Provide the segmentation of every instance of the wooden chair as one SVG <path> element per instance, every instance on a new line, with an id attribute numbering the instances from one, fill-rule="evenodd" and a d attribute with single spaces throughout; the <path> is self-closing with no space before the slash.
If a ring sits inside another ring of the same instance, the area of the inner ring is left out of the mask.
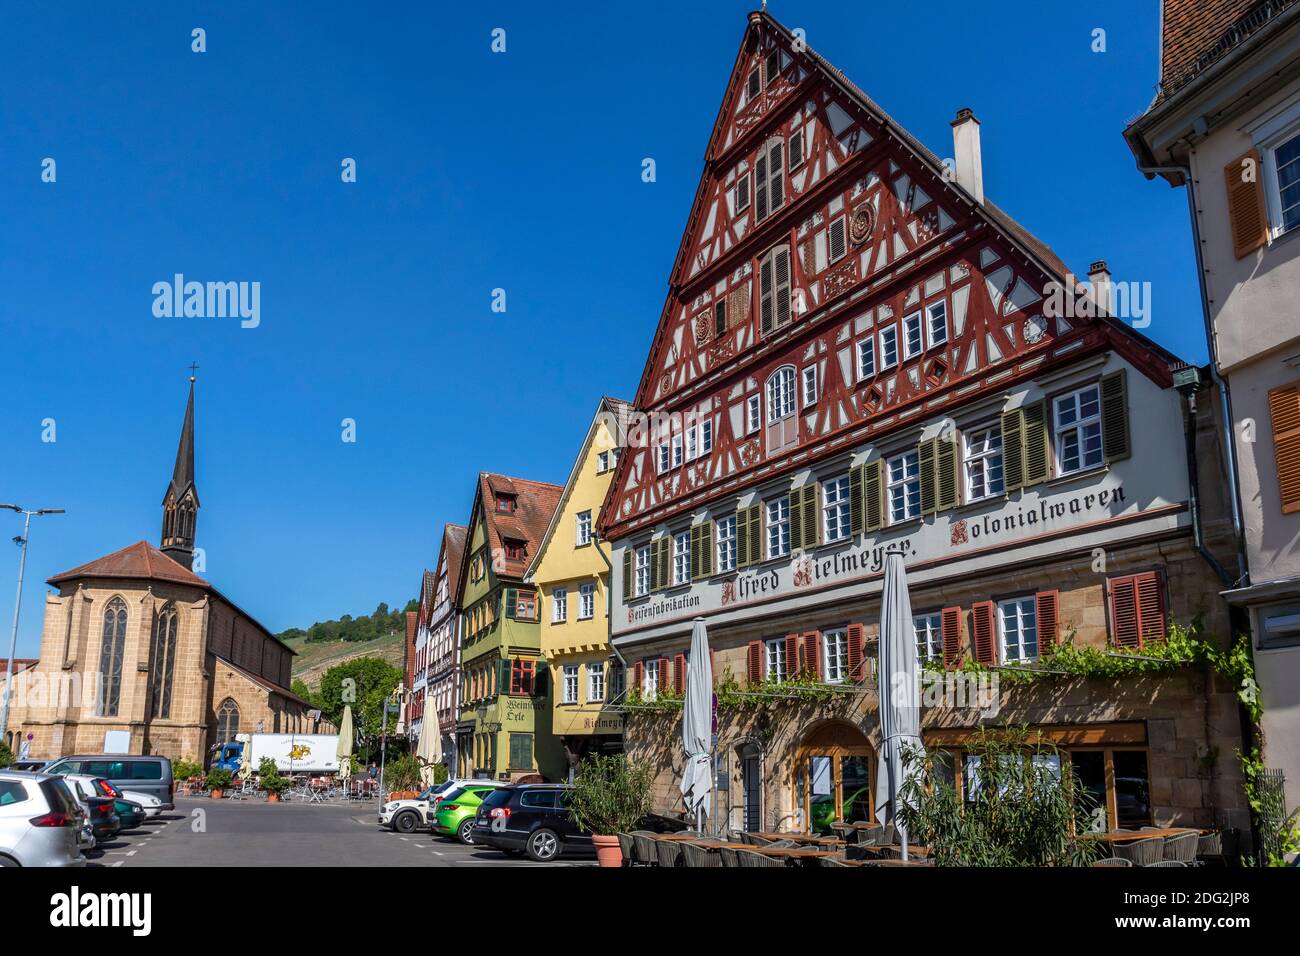
<path id="1" fill-rule="evenodd" d="M 1131 861 L 1125 858 L 1117 857 L 1112 857 L 1099 860 L 1091 864 L 1092 867 L 1132 867 L 1133 865 Z"/>
<path id="2" fill-rule="evenodd" d="M 687 867 L 702 868 L 720 868 L 723 864 L 719 853 L 709 851 L 704 845 L 686 842 L 680 845 L 682 863 Z"/>
<path id="3" fill-rule="evenodd" d="M 1191 863 L 1195 861 L 1200 837 L 1198 831 L 1190 830 L 1176 836 L 1166 838 L 1163 850 L 1163 860 L 1168 861 L 1176 861 L 1186 863 Z"/>
<path id="4" fill-rule="evenodd" d="M 767 856 L 752 850 L 734 850 L 741 867 L 756 868 L 785 867 L 785 861 Z"/>
<path id="5" fill-rule="evenodd" d="M 1130 860 L 1135 866 L 1146 866 L 1162 861 L 1165 839 L 1161 836 L 1138 840 L 1125 844 L 1116 844 L 1113 851 L 1114 856 Z"/>

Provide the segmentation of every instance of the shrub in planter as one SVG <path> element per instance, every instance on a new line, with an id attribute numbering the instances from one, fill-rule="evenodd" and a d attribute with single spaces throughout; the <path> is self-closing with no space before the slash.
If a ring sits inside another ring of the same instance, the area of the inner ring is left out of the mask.
<path id="1" fill-rule="evenodd" d="M 204 772 L 202 764 L 182 758 L 172 759 L 173 779 L 183 781 L 196 777 L 204 777 Z"/>
<path id="2" fill-rule="evenodd" d="M 576 773 L 568 806 L 576 825 L 592 833 L 601 866 L 618 866 L 622 858 L 616 834 L 636 829 L 650 809 L 651 772 L 649 766 L 629 764 L 625 755 L 594 755 L 583 761 Z"/>
<path id="3" fill-rule="evenodd" d="M 403 755 L 388 761 L 384 769 L 384 784 L 390 791 L 408 791 L 418 787 L 420 783 L 420 766 L 414 757 L 407 755 Z"/>
<path id="4" fill-rule="evenodd" d="M 276 765 L 272 758 L 267 757 L 262 759 L 259 765 L 258 776 L 260 787 L 267 792 L 270 802 L 279 802 L 281 793 L 290 786 L 290 780 L 280 774 Z"/>
<path id="5" fill-rule="evenodd" d="M 213 798 L 220 798 L 224 790 L 229 787 L 233 779 L 230 771 L 223 768 L 218 768 L 208 771 L 205 780 L 206 784 Z"/>

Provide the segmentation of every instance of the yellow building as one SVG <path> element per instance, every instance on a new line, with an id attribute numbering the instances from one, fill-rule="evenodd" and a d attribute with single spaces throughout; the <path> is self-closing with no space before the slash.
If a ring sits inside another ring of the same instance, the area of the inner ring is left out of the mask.
<path id="1" fill-rule="evenodd" d="M 561 741 L 571 770 L 588 753 L 622 751 L 622 715 L 606 708 L 606 702 L 622 694 L 623 674 L 611 657 L 608 641 L 609 546 L 595 537 L 600 514 L 618 458 L 618 422 L 627 415 L 628 403 L 606 397 L 600 404 L 567 481 L 559 503 L 524 580 L 535 585 L 541 595 L 540 648 L 552 678 L 552 733 Z"/>

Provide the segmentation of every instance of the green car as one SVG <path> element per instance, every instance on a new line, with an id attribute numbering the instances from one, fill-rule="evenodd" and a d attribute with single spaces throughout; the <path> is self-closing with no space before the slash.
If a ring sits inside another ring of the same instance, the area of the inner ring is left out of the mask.
<path id="1" fill-rule="evenodd" d="M 831 831 L 831 824 L 838 819 L 873 819 L 871 809 L 872 793 L 869 787 L 863 786 L 849 794 L 846 800 L 843 814 L 836 815 L 833 795 L 828 794 L 816 796 L 810 801 L 811 832 L 820 835 L 828 835 Z"/>
<path id="2" fill-rule="evenodd" d="M 473 844 L 471 830 L 477 809 L 486 795 L 501 786 L 495 782 L 485 781 L 453 789 L 439 800 L 433 815 L 433 831 L 444 836 L 454 836 L 466 845 Z"/>

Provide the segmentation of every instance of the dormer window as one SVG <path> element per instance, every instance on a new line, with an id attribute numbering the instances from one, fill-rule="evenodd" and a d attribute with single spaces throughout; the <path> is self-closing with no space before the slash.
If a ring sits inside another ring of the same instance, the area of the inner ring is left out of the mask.
<path id="1" fill-rule="evenodd" d="M 504 539 L 504 545 L 505 555 L 508 560 L 523 560 L 526 556 L 526 543 L 522 541 L 510 539 Z"/>
<path id="2" fill-rule="evenodd" d="M 496 509 L 497 513 L 509 514 L 516 512 L 517 497 L 516 495 L 499 492 L 496 495 Z"/>

